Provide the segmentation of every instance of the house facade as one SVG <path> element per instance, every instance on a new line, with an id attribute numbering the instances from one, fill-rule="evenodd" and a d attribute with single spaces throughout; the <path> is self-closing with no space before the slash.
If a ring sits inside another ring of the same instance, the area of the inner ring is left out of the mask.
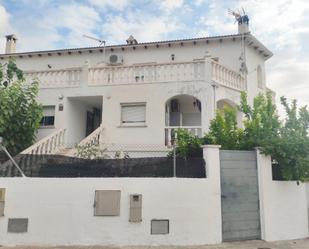
<path id="1" fill-rule="evenodd" d="M 208 129 L 217 109 L 227 105 L 235 106 L 239 104 L 241 91 L 246 91 L 250 102 L 259 93 L 268 91 L 265 78 L 265 63 L 273 54 L 249 32 L 248 23 L 240 23 L 237 34 L 192 39 L 139 43 L 131 36 L 124 45 L 118 45 L 15 53 L 17 37 L 7 36 L 6 54 L 0 54 L 2 64 L 12 58 L 24 72 L 27 80 L 38 79 L 40 86 L 38 101 L 43 105 L 44 116 L 37 137 L 37 142 L 24 153 L 55 153 L 79 144 L 83 145 L 91 143 L 99 144 L 112 151 L 123 150 L 149 149 L 154 148 L 164 151 L 170 144 L 174 129 L 183 128 L 198 136 L 202 136 Z M 239 113 L 239 122 L 242 117 Z"/>

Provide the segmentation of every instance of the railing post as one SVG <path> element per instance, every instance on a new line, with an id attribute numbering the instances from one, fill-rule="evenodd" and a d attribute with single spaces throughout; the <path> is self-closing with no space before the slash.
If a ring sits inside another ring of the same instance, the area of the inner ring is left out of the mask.
<path id="1" fill-rule="evenodd" d="M 85 63 L 82 68 L 81 77 L 81 87 L 86 87 L 89 83 L 89 70 L 90 64 L 89 60 L 86 60 Z"/>

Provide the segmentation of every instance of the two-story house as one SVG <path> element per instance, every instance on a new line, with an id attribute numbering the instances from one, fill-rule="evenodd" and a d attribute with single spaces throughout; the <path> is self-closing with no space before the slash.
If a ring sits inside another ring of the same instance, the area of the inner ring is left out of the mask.
<path id="1" fill-rule="evenodd" d="M 78 144 L 98 143 L 111 151 L 122 150 L 127 151 L 139 149 L 148 150 L 164 150 L 171 142 L 171 133 L 178 128 L 185 128 L 199 137 L 207 131 L 217 109 L 227 105 L 235 106 L 239 104 L 241 91 L 246 91 L 250 101 L 260 92 L 267 91 L 265 79 L 265 63 L 273 54 L 249 32 L 248 22 L 240 22 L 238 26 L 238 34 L 198 38 L 140 43 L 130 36 L 126 44 L 81 48 L 23 52 L 15 52 L 17 38 L 13 35 L 7 36 L 6 53 L 0 55 L 0 61 L 4 62 L 14 58 L 19 68 L 23 70 L 27 80 L 37 78 L 41 82 L 38 100 L 43 106 L 44 115 L 37 136 L 37 142 L 24 153 L 54 153 L 63 151 L 64 147 L 71 148 Z M 69 149 L 63 154 L 70 154 Z M 239 113 L 239 121 L 243 117 Z"/>

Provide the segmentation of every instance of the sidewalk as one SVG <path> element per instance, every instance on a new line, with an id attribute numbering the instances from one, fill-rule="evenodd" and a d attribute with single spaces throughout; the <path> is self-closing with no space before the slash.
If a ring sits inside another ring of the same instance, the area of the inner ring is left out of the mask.
<path id="1" fill-rule="evenodd" d="M 309 249 L 309 239 L 304 239 L 300 240 L 295 240 L 275 242 L 253 241 L 235 242 L 227 243 L 223 243 L 219 245 L 205 246 L 157 246 L 158 247 L 152 246 L 136 246 L 120 247 L 98 246 L 77 246 L 41 247 L 28 246 L 8 247 L 0 247 L 2 249 L 13 249 L 11 248 L 18 249 L 114 249 L 118 248 L 125 249 L 180 249 Z"/>

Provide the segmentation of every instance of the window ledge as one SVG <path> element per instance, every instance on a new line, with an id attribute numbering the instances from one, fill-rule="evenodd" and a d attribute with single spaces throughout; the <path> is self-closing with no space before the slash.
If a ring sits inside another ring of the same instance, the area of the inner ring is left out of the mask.
<path id="1" fill-rule="evenodd" d="M 122 124 L 117 127 L 118 128 L 144 128 L 149 127 L 145 124 Z"/>
<path id="2" fill-rule="evenodd" d="M 48 125 L 50 126 L 40 126 L 39 129 L 53 129 L 57 128 L 53 125 Z"/>

